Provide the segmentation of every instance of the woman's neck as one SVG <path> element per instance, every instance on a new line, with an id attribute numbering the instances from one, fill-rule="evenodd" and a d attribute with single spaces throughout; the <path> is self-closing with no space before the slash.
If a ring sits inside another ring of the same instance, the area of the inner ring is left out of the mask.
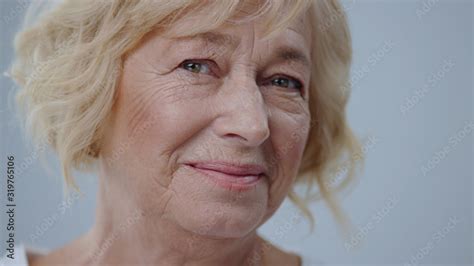
<path id="1" fill-rule="evenodd" d="M 254 231 L 243 239 L 221 239 L 211 238 L 186 231 L 169 222 L 163 221 L 158 222 L 144 221 L 131 226 L 111 227 L 104 226 L 106 224 L 97 224 L 84 239 L 83 243 L 89 247 L 89 251 L 82 254 L 87 254 L 87 265 L 112 265 L 119 264 L 142 265 L 223 265 L 262 265 L 263 251 L 260 245 L 260 239 Z"/>
<path id="2" fill-rule="evenodd" d="M 263 254 L 265 250 L 261 248 L 261 240 L 254 230 L 241 238 L 218 238 L 208 234 L 205 226 L 196 233 L 185 229 L 164 214 L 166 206 L 154 206 L 152 211 L 139 209 L 131 200 L 116 206 L 120 200 L 112 195 L 119 195 L 110 191 L 100 190 L 98 197 L 98 204 L 96 212 L 96 222 L 82 242 L 87 255 L 84 261 L 89 265 L 112 265 L 119 264 L 142 265 L 234 265 L 263 265 Z M 163 199 L 159 202 L 167 202 L 165 194 Z"/>
<path id="3" fill-rule="evenodd" d="M 152 205 L 152 211 L 137 208 L 145 204 L 135 204 L 133 200 L 125 200 L 126 196 L 116 192 L 116 188 L 101 184 L 97 200 L 96 219 L 95 223 L 91 230 L 80 238 L 66 246 L 34 261 L 33 265 L 51 265 L 55 264 L 82 265 L 189 265 L 197 266 L 202 265 L 210 266 L 217 265 L 241 266 L 246 265 L 252 266 L 271 265 L 298 265 L 298 257 L 293 254 L 289 254 L 282 251 L 260 238 L 254 230 L 240 238 L 218 238 L 206 233 L 205 226 L 196 233 L 185 229 L 164 215 L 167 201 L 164 194 L 157 202 L 163 202 L 163 206 Z"/>

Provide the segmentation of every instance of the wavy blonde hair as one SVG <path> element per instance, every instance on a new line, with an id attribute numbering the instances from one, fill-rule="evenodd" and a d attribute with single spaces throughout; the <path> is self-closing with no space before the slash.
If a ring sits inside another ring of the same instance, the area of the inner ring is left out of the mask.
<path id="1" fill-rule="evenodd" d="M 22 87 L 17 94 L 17 102 L 24 115 L 26 128 L 35 141 L 46 141 L 58 155 L 62 168 L 62 172 L 67 185 L 77 188 L 71 173 L 73 169 L 89 169 L 100 153 L 102 130 L 106 120 L 111 111 L 116 95 L 116 87 L 121 74 L 124 56 L 134 48 L 146 34 L 157 28 L 163 29 L 163 33 L 175 36 L 188 36 L 212 30 L 229 21 L 238 22 L 235 18 L 242 5 L 250 4 L 255 5 L 254 12 L 238 19 L 243 21 L 263 17 L 269 34 L 285 29 L 290 22 L 307 12 L 313 25 L 312 70 L 309 100 L 310 104 L 311 120 L 308 138 L 296 183 L 304 184 L 308 188 L 303 198 L 292 189 L 288 196 L 314 224 L 314 220 L 306 204 L 315 195 L 312 189 L 317 183 L 319 196 L 326 201 L 340 223 L 346 220 L 332 192 L 347 186 L 353 178 L 356 162 L 346 158 L 359 153 L 360 147 L 347 124 L 345 110 L 349 95 L 348 84 L 352 53 L 350 35 L 343 8 L 337 0 L 249 1 L 234 0 L 218 1 L 182 0 L 143 0 L 139 1 L 111 0 L 65 0 L 41 16 L 33 23 L 29 23 L 16 35 L 15 42 L 16 57 L 8 74 Z M 174 28 L 172 32 L 166 31 L 184 16 L 199 16 L 200 22 L 191 28 Z M 344 178 L 334 186 L 327 186 L 333 182 L 342 157 L 346 157 Z"/>

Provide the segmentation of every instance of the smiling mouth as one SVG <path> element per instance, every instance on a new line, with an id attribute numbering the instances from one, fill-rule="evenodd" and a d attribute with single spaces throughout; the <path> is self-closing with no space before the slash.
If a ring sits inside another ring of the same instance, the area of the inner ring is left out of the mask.
<path id="1" fill-rule="evenodd" d="M 255 165 L 240 165 L 238 166 L 225 163 L 188 163 L 187 166 L 191 168 L 195 171 L 207 177 L 213 181 L 218 185 L 224 188 L 231 190 L 235 190 L 242 191 L 250 189 L 256 186 L 259 182 L 265 175 L 263 171 L 263 168 Z"/>

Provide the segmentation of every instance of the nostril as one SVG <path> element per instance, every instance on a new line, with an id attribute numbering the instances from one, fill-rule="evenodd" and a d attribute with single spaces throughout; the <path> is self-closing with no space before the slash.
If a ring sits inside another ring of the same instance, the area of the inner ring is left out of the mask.
<path id="1" fill-rule="evenodd" d="M 226 135 L 226 136 L 233 137 L 242 137 L 240 135 L 233 133 L 229 133 L 227 134 Z"/>
<path id="2" fill-rule="evenodd" d="M 247 140 L 246 138 L 238 134 L 233 133 L 230 133 L 226 134 L 226 137 L 235 138 L 240 138 L 246 140 Z"/>

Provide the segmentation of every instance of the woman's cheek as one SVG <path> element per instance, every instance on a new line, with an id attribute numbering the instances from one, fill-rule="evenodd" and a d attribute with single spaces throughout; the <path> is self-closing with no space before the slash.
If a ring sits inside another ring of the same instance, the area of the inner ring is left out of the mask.
<path id="1" fill-rule="evenodd" d="M 290 156 L 287 161 L 292 164 L 292 171 L 295 179 L 298 172 L 306 145 L 310 129 L 310 115 L 303 114 L 299 120 L 298 118 L 299 124 L 298 122 L 297 130 L 292 130 L 290 134 L 288 148 L 290 150 L 289 155 Z"/>
<path id="2" fill-rule="evenodd" d="M 156 164 L 155 160 L 171 155 L 181 146 L 187 141 L 191 139 L 207 126 L 211 123 L 213 113 L 212 106 L 212 97 L 205 97 L 203 90 L 187 84 L 172 79 L 166 84 L 154 85 L 161 87 L 158 94 L 147 97 L 146 101 L 142 107 L 141 114 L 136 115 L 137 121 L 130 121 L 130 125 L 140 129 L 140 133 L 136 147 L 137 154 L 140 154 L 142 160 L 151 164 Z"/>
<path id="3" fill-rule="evenodd" d="M 300 163 L 306 143 L 309 130 L 309 116 L 301 114 L 299 115 L 289 115 L 285 113 L 274 111 L 275 114 L 272 118 L 272 128 L 273 130 L 272 135 L 275 154 L 273 159 L 270 160 L 276 175 L 270 189 L 271 204 L 275 207 L 284 199 L 291 187 L 295 179 L 299 169 Z"/>

